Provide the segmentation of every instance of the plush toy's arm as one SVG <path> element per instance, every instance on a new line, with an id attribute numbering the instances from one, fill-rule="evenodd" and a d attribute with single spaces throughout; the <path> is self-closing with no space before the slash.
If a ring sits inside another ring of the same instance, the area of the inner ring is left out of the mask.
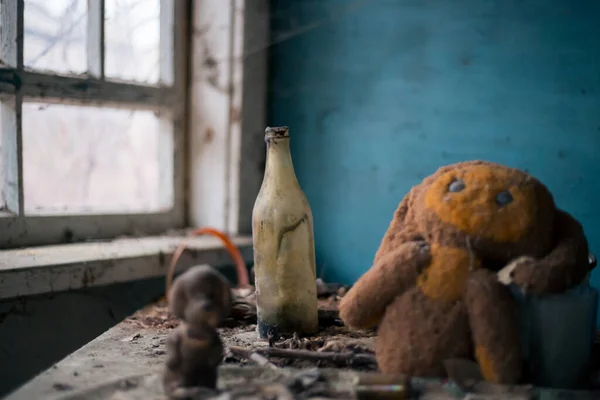
<path id="1" fill-rule="evenodd" d="M 517 320 L 514 302 L 507 288 L 497 281 L 495 272 L 484 269 L 478 269 L 470 274 L 466 287 L 465 300 L 475 347 L 475 355 L 483 376 L 487 380 L 494 383 L 509 384 L 517 383 L 521 374 L 521 362 Z"/>
<path id="2" fill-rule="evenodd" d="M 536 260 L 530 258 L 518 259 L 508 271 L 512 282 L 524 290 L 534 294 L 555 293 L 564 291 L 580 283 L 585 277 L 589 270 L 588 257 L 589 253 L 588 244 L 582 226 L 566 212 L 558 211 L 553 229 L 557 236 L 554 249 L 542 259 Z"/>
<path id="3" fill-rule="evenodd" d="M 339 306 L 340 316 L 346 325 L 358 329 L 364 329 L 372 327 L 378 324 L 387 306 L 397 297 L 410 287 L 415 284 L 419 274 L 428 264 L 430 260 L 429 246 L 423 241 L 405 243 L 393 250 L 381 256 L 367 272 L 359 279 L 342 299 Z"/>

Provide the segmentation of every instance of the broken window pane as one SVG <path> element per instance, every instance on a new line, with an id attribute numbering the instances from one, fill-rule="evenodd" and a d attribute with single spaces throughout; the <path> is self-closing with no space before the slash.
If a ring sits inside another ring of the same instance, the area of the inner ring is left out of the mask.
<path id="1" fill-rule="evenodd" d="M 173 157 L 165 157 L 165 151 L 173 154 L 172 133 L 152 111 L 29 103 L 25 103 L 23 107 L 24 191 L 25 214 L 128 213 L 167 211 L 172 207 L 172 199 L 165 200 L 165 193 L 173 193 L 163 185 L 172 185 L 172 174 L 168 174 L 168 179 L 161 178 L 161 171 L 172 171 L 172 165 L 164 165 L 172 161 Z"/>
<path id="2" fill-rule="evenodd" d="M 159 78 L 160 5 L 160 0 L 105 0 L 105 36 L 106 40 L 105 55 L 106 60 L 105 71 L 107 77 L 154 84 L 158 82 Z"/>
<path id="3" fill-rule="evenodd" d="M 51 71 L 61 73 L 84 73 L 87 68 L 86 52 L 87 24 L 87 0 L 24 0 L 24 66 L 34 69 Z"/>

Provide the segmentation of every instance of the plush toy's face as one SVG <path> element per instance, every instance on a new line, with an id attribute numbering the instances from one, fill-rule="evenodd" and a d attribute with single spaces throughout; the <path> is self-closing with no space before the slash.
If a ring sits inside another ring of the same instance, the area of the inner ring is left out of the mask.
<path id="1" fill-rule="evenodd" d="M 452 226 L 468 236 L 478 236 L 499 243 L 517 243 L 536 223 L 536 209 L 539 199 L 536 198 L 535 182 L 526 174 L 518 170 L 496 165 L 483 165 L 466 166 L 445 172 L 433 182 L 424 194 L 425 206 L 434 212 L 440 220 Z"/>

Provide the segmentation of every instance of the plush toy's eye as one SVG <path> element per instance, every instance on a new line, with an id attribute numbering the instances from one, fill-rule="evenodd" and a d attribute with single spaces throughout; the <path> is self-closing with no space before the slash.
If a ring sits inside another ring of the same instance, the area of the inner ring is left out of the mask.
<path id="1" fill-rule="evenodd" d="M 505 191 L 498 193 L 495 198 L 497 205 L 501 207 L 506 205 L 512 202 L 513 198 L 510 192 L 508 191 Z"/>
<path id="2" fill-rule="evenodd" d="M 464 182 L 462 180 L 458 180 L 458 179 L 450 183 L 450 184 L 448 187 L 448 191 L 451 192 L 459 192 L 463 190 L 466 186 Z"/>

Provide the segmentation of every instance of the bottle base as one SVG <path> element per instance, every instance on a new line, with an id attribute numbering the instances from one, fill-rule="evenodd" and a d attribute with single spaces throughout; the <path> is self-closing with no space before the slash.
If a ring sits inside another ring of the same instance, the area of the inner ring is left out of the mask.
<path id="1" fill-rule="evenodd" d="M 269 337 L 273 337 L 276 341 L 278 338 L 279 334 L 277 325 L 272 325 L 259 320 L 257 323 L 257 332 L 260 338 L 264 339 L 268 339 Z"/>
<path id="2" fill-rule="evenodd" d="M 318 331 L 318 327 L 307 332 L 306 329 L 302 329 L 299 327 L 295 328 L 291 326 L 275 324 L 269 324 L 261 320 L 258 320 L 256 329 L 258 334 L 261 339 L 267 339 L 271 338 L 276 341 L 280 338 L 281 335 L 290 335 L 297 334 L 302 337 L 305 336 L 310 336 L 316 334 Z"/>

